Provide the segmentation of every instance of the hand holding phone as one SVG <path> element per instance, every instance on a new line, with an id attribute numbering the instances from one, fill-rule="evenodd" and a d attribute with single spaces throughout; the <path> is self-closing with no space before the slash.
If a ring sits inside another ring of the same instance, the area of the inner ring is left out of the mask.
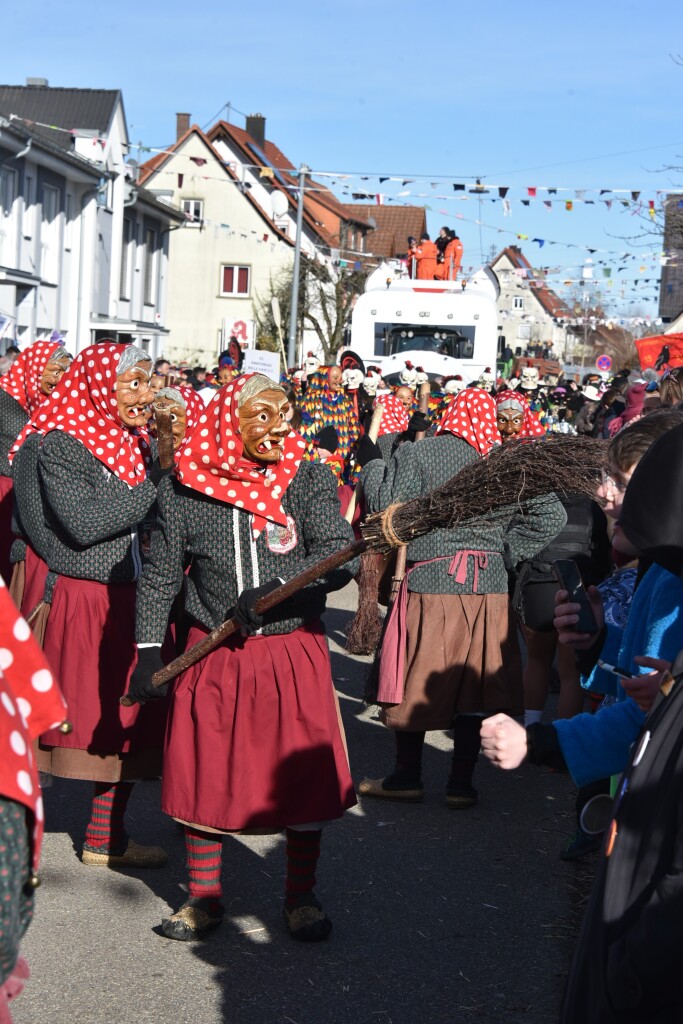
<path id="1" fill-rule="evenodd" d="M 598 666 L 604 671 L 621 679 L 629 679 L 633 678 L 633 673 L 626 669 L 618 666 L 614 666 L 598 658 Z"/>
<path id="2" fill-rule="evenodd" d="M 554 573 L 561 589 L 567 593 L 567 603 L 574 604 L 580 607 L 572 613 L 578 616 L 577 621 L 568 628 L 578 634 L 595 634 L 599 632 L 600 628 L 595 616 L 591 602 L 585 589 L 576 563 L 570 559 L 558 559 L 553 562 Z M 556 627 L 561 632 L 560 628 Z"/>

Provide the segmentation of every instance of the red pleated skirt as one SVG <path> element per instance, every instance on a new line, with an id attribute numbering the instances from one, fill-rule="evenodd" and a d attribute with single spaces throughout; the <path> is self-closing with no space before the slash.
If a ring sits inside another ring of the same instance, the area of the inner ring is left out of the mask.
<path id="1" fill-rule="evenodd" d="M 14 538 L 11 526 L 13 502 L 13 482 L 11 477 L 0 476 L 0 574 L 9 588 L 11 580 L 10 552 Z"/>
<path id="2" fill-rule="evenodd" d="M 281 636 L 233 637 L 177 678 L 170 703 L 163 766 L 162 809 L 170 816 L 187 823 L 220 831 L 259 829 L 276 831 L 286 826 L 339 818 L 356 800 L 350 775 L 324 631 L 319 622 Z M 188 649 L 206 636 L 207 629 L 195 625 L 189 633 Z"/>
<path id="3" fill-rule="evenodd" d="M 135 628 L 135 584 L 106 584 L 60 576 L 55 586 L 44 641 L 44 652 L 60 683 L 68 708 L 68 718 L 74 730 L 65 736 L 55 729 L 41 736 L 41 746 L 76 749 L 95 755 L 120 755 L 162 747 L 165 722 L 165 700 L 124 709 L 119 703 L 136 663 Z"/>

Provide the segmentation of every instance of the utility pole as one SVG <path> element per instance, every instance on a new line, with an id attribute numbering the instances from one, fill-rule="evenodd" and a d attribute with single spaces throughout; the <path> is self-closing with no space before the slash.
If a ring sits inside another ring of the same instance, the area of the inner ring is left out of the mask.
<path id="1" fill-rule="evenodd" d="M 311 171 L 307 165 L 301 164 L 299 171 L 299 189 L 297 209 L 295 249 L 292 284 L 290 318 L 288 342 L 288 365 L 292 367 L 297 365 L 297 322 L 301 252 L 301 243 L 306 175 Z"/>

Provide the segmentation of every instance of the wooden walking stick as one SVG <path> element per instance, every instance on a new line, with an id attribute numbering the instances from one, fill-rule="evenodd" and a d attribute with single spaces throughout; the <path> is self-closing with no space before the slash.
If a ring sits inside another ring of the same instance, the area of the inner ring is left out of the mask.
<path id="1" fill-rule="evenodd" d="M 395 570 L 392 579 L 391 593 L 389 603 L 389 608 L 393 605 L 405 575 L 407 559 L 407 544 L 398 548 L 396 555 L 396 559 Z M 424 382 L 420 387 L 418 402 L 418 410 L 424 414 L 428 411 L 430 388 L 429 382 Z M 416 432 L 415 441 L 422 440 L 425 435 L 424 431 Z"/>
<path id="2" fill-rule="evenodd" d="M 464 469 L 440 487 L 407 502 L 393 504 L 382 512 L 371 515 L 361 527 L 363 538 L 322 560 L 259 600 L 255 610 L 261 615 L 304 588 L 368 550 L 388 552 L 436 529 L 452 529 L 472 520 L 509 522 L 511 518 L 528 514 L 530 500 L 535 499 L 534 512 L 542 511 L 544 501 L 554 505 L 557 495 L 582 494 L 593 498 L 600 472 L 606 467 L 607 442 L 576 436 L 555 435 L 547 438 L 510 441 Z M 152 677 L 153 686 L 162 686 L 210 653 L 240 627 L 236 620 L 230 618 Z M 129 707 L 135 702 L 125 695 L 120 702 Z"/>
<path id="3" fill-rule="evenodd" d="M 172 424 L 170 407 L 164 407 L 154 402 L 153 408 L 157 432 L 157 441 L 159 464 L 162 469 L 168 469 L 173 467 L 174 463 L 174 442 L 172 430 Z M 161 401 L 165 401 L 162 397 Z"/>

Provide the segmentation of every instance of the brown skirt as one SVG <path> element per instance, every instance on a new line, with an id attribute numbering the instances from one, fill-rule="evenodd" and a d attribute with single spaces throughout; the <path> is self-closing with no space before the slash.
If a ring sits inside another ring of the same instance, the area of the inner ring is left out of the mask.
<path id="1" fill-rule="evenodd" d="M 384 707 L 382 715 L 385 726 L 395 730 L 424 731 L 451 728 L 455 715 L 502 711 L 515 715 L 522 713 L 524 708 L 521 659 L 515 617 L 507 594 L 465 595 L 422 594 L 409 592 L 406 625 L 405 688 L 401 704 Z"/>

